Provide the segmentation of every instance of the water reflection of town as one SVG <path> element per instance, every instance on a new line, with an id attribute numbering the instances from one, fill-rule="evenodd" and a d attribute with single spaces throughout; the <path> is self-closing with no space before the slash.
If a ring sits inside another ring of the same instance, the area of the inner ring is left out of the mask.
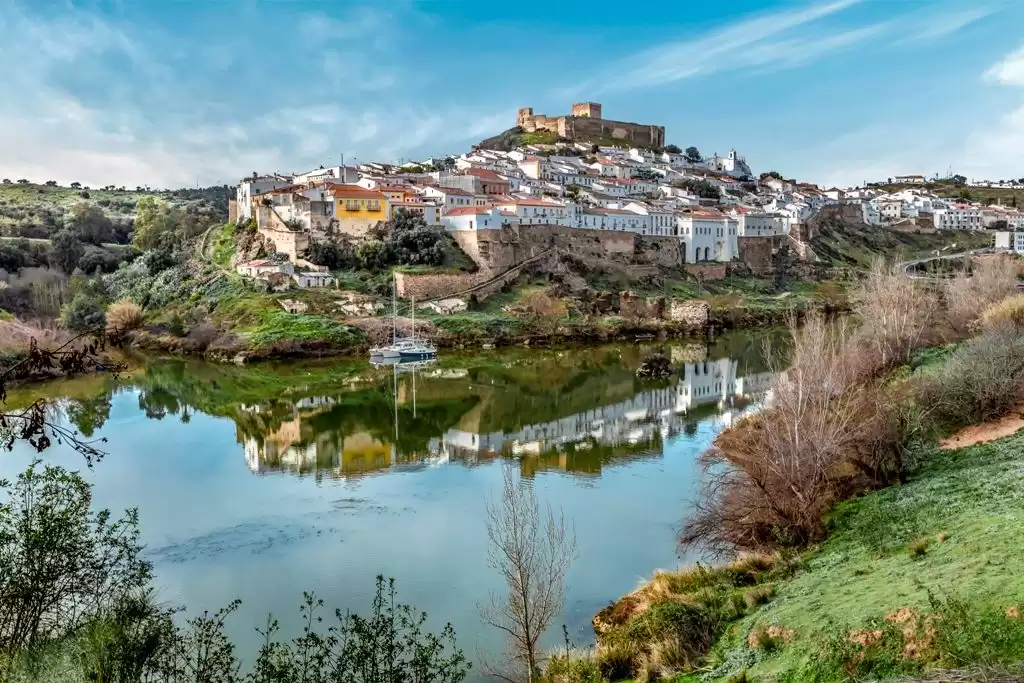
<path id="1" fill-rule="evenodd" d="M 774 375 L 768 372 L 741 372 L 739 360 L 726 358 L 679 364 L 677 376 L 653 386 L 619 376 L 619 384 L 628 383 L 627 397 L 546 421 L 519 425 L 506 429 L 487 429 L 487 403 L 502 391 L 473 381 L 464 370 L 430 369 L 394 380 L 394 393 L 387 392 L 397 418 L 394 435 L 362 427 L 326 426 L 324 416 L 337 409 L 341 397 L 306 398 L 292 404 L 291 416 L 271 421 L 279 426 L 261 433 L 238 429 L 248 466 L 255 473 L 285 472 L 322 478 L 348 478 L 389 471 L 399 472 L 454 463 L 471 466 L 502 458 L 516 458 L 525 477 L 543 471 L 561 471 L 583 476 L 599 476 L 603 468 L 631 460 L 662 457 L 665 442 L 681 435 L 694 435 L 702 422 L 713 421 L 727 425 L 749 406 L 752 400 L 770 390 Z M 418 448 L 402 444 L 403 421 L 417 424 L 422 436 L 423 424 L 417 415 L 417 388 L 420 407 L 471 393 L 474 400 L 460 405 L 451 425 L 430 422 Z M 243 406 L 242 411 L 257 417 L 266 407 Z"/>

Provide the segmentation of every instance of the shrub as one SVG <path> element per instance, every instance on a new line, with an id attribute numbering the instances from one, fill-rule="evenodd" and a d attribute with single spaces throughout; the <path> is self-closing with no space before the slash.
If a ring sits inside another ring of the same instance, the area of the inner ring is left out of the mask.
<path id="1" fill-rule="evenodd" d="M 901 268 L 887 265 L 879 259 L 855 290 L 852 296 L 854 311 L 860 319 L 859 337 L 873 352 L 874 359 L 879 368 L 886 368 L 908 362 L 914 351 L 928 344 L 938 312 L 938 298 L 922 284 L 909 278 Z"/>
<path id="2" fill-rule="evenodd" d="M 953 428 L 987 421 L 1000 416 L 1024 400 L 1024 338 L 1014 325 L 1000 325 L 986 330 L 979 336 L 964 343 L 955 350 L 944 367 L 924 378 L 918 383 L 917 398 L 919 403 L 929 408 L 931 417 L 940 427 Z"/>
<path id="3" fill-rule="evenodd" d="M 62 322 L 67 329 L 80 332 L 106 327 L 106 317 L 101 304 L 95 299 L 84 294 L 77 294 L 63 311 Z"/>
<path id="4" fill-rule="evenodd" d="M 924 557 L 931 542 L 930 538 L 924 537 L 911 542 L 907 547 L 908 552 L 911 557 L 915 559 Z"/>
<path id="5" fill-rule="evenodd" d="M 1020 327 L 1024 327 L 1024 294 L 1017 294 L 987 307 L 981 315 L 981 325 L 985 328 L 992 328 L 1006 324 L 1010 324 Z"/>
<path id="6" fill-rule="evenodd" d="M 945 294 L 947 313 L 950 324 L 956 333 L 962 336 L 968 334 L 978 318 L 987 307 L 1004 299 L 1016 291 L 1017 271 L 1015 263 L 1011 259 L 991 258 L 983 261 L 975 266 L 970 274 L 962 273 L 946 283 Z"/>
<path id="7" fill-rule="evenodd" d="M 553 653 L 547 660 L 547 664 L 542 679 L 543 683 L 602 683 L 605 679 L 602 675 L 600 665 L 594 651 L 586 651 Z"/>
<path id="8" fill-rule="evenodd" d="M 770 549 L 780 546 L 801 546 L 821 539 L 825 531 L 823 516 L 833 502 L 860 490 L 887 485 L 902 475 L 905 467 L 903 452 L 910 420 L 903 420 L 894 408 L 894 400 L 870 378 L 876 366 L 843 326 L 831 326 L 819 315 L 809 316 L 803 329 L 793 329 L 792 365 L 781 376 L 766 409 L 745 419 L 719 435 L 705 459 L 709 477 L 707 495 L 701 496 L 680 540 L 683 546 L 721 551 Z"/>
<path id="9" fill-rule="evenodd" d="M 71 632 L 97 614 L 95 610 L 106 608 L 149 581 L 150 565 L 142 559 L 137 513 L 132 509 L 115 522 L 107 511 L 91 512 L 91 488 L 80 475 L 55 466 L 41 466 L 38 461 L 33 463 L 14 482 L 0 481 L 6 504 L 0 507 L 0 594 L 6 597 L 0 602 L 0 649 L 8 651 L 38 640 Z"/>
<path id="10" fill-rule="evenodd" d="M 137 304 L 129 300 L 122 300 L 110 305 L 107 310 L 106 319 L 108 333 L 117 330 L 115 331 L 124 332 L 135 329 L 141 326 L 144 320 L 144 315 L 141 307 Z"/>

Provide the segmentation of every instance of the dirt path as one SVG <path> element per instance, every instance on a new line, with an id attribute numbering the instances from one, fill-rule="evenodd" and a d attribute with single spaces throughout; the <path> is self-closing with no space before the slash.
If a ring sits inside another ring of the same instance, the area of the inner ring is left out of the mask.
<path id="1" fill-rule="evenodd" d="M 939 446 L 943 449 L 949 450 L 992 441 L 1015 434 L 1019 430 L 1024 428 L 1024 406 L 1018 406 L 1006 416 L 983 424 L 970 426 L 941 441 Z"/>

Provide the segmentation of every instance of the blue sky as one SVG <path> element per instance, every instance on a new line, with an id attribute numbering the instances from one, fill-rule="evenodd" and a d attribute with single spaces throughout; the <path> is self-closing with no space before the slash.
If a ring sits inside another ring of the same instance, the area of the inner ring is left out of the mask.
<path id="1" fill-rule="evenodd" d="M 253 171 L 298 171 L 339 160 L 387 160 L 465 151 L 469 144 L 513 125 L 519 105 L 550 114 L 564 113 L 575 100 L 599 100 L 608 118 L 666 125 L 666 140 L 708 153 L 738 149 L 758 172 L 771 169 L 817 183 L 846 185 L 903 173 L 958 172 L 973 178 L 1024 177 L 1024 32 L 1024 0 L 827 0 L 800 2 L 611 2 L 486 3 L 475 0 L 377 1 L 233 0 L 0 0 L 0 175 L 30 179 L 161 186 L 234 181 Z"/>

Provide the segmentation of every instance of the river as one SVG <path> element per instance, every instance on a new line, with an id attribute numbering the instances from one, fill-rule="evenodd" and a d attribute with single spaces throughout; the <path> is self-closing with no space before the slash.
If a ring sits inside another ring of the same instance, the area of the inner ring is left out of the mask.
<path id="1" fill-rule="evenodd" d="M 154 562 L 159 598 L 194 612 L 217 608 L 238 597 L 243 605 L 229 623 L 241 653 L 251 652 L 259 641 L 254 629 L 272 612 L 289 635 L 297 630 L 302 591 L 311 589 L 332 608 L 366 610 L 377 573 L 395 577 L 400 599 L 427 612 L 433 627 L 450 620 L 467 655 L 498 651 L 504 642 L 479 624 L 477 605 L 502 588 L 486 557 L 485 502 L 499 490 L 502 465 L 514 467 L 536 490 L 541 501 L 563 509 L 578 538 L 579 555 L 567 578 L 565 610 L 549 631 L 549 645 L 561 644 L 563 622 L 577 645 L 592 642 L 591 616 L 657 570 L 691 559 L 678 557 L 674 538 L 700 486 L 699 454 L 772 382 L 761 350 L 765 334 L 728 335 L 709 347 L 698 343 L 631 344 L 567 350 L 509 349 L 474 355 L 444 354 L 436 365 L 415 373 L 370 368 L 365 362 L 336 360 L 239 367 L 181 360 L 151 360 L 118 379 L 94 376 L 24 390 L 56 398 L 62 415 L 88 435 L 107 438 L 107 456 L 84 475 L 94 484 L 94 504 L 116 510 L 138 506 L 148 557 Z M 679 373 L 670 380 L 641 382 L 633 374 L 644 355 L 658 349 L 670 354 Z M 9 477 L 27 465 L 34 454 L 18 449 L 0 460 L 0 476 Z M 84 470 L 82 459 L 57 445 L 44 456 L 49 461 Z"/>

